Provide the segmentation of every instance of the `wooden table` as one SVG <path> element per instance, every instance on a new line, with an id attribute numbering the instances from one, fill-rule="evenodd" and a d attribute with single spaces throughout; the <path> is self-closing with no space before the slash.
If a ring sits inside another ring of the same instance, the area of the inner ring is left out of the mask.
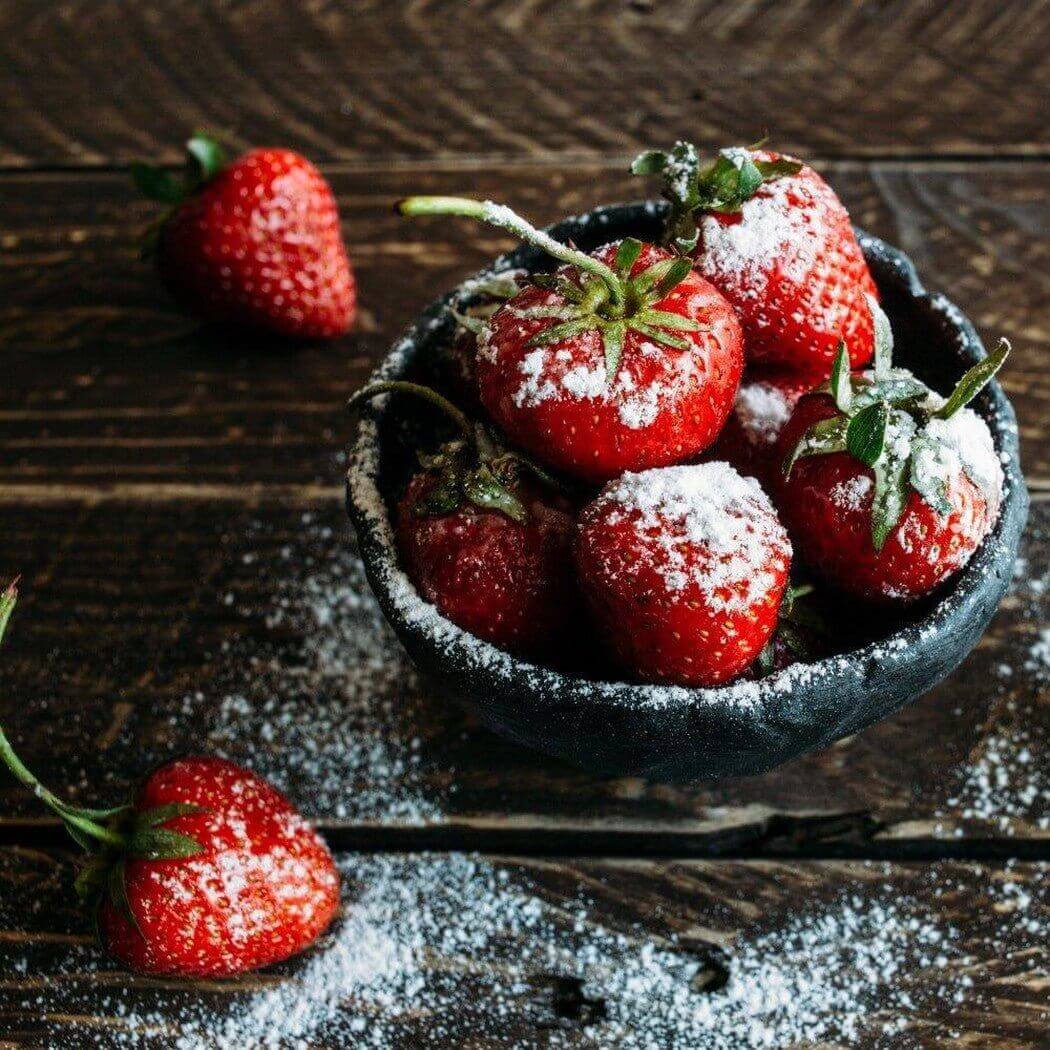
<path id="1" fill-rule="evenodd" d="M 228 1045 L 253 1046 L 265 1030 L 316 1045 L 744 1045 L 768 1035 L 768 1045 L 1047 1045 L 1047 863 L 1050 858 L 1046 602 L 1050 509 L 1046 90 L 1045 4 L 921 3 L 451 2 L 126 4 L 9 0 L 0 10 L 0 348 L 1 579 L 21 572 L 24 596 L 4 650 L 0 718 L 28 763 L 49 783 L 86 800 L 117 795 L 154 762 L 184 750 L 218 750 L 272 775 L 323 828 L 347 873 L 343 925 L 307 958 L 244 980 L 183 985 L 128 976 L 95 951 L 69 894 L 72 855 L 54 822 L 4 778 L 0 824 L 0 1036 L 19 1046 L 170 1045 L 218 1045 L 223 1017 Z M 1016 350 L 1002 379 L 1018 410 L 1033 511 L 1014 587 L 979 647 L 943 686 L 873 729 L 759 778 L 688 787 L 596 779 L 505 743 L 426 694 L 378 620 L 359 572 L 341 503 L 345 400 L 417 309 L 510 243 L 470 223 L 404 223 L 390 214 L 390 200 L 409 191 L 471 193 L 504 199 L 538 221 L 643 192 L 624 170 L 634 151 L 684 135 L 709 148 L 759 137 L 765 130 L 823 170 L 860 224 L 910 252 L 927 284 L 956 300 L 988 339 L 1009 336 Z M 238 143 L 288 144 L 318 161 L 335 187 L 362 294 L 360 330 L 334 345 L 281 353 L 205 333 L 177 312 L 137 253 L 136 232 L 155 212 L 130 189 L 128 163 L 144 156 L 178 163 L 181 138 L 197 125 L 227 130 Z M 394 961 L 378 986 L 354 969 L 376 934 L 412 957 Z"/>

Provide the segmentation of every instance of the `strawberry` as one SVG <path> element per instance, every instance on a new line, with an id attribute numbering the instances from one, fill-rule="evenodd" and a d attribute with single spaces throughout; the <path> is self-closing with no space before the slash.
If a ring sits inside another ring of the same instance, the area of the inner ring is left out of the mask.
<path id="1" fill-rule="evenodd" d="M 745 479 L 724 462 L 632 472 L 609 484 L 581 514 L 575 550 L 577 568 L 583 591 L 613 653 L 626 669 L 647 681 L 714 687 L 736 677 L 752 663 L 772 637 L 791 565 L 791 544 L 765 493 L 754 479 Z"/>
<path id="2" fill-rule="evenodd" d="M 397 507 L 397 540 L 409 573 L 422 596 L 450 620 L 476 636 L 522 656 L 555 658 L 578 621 L 580 603 L 571 565 L 571 543 L 574 524 L 570 505 L 553 478 L 521 455 L 507 451 L 483 425 L 471 423 L 455 406 L 431 389 L 404 382 L 378 382 L 352 397 L 351 406 L 383 393 L 413 394 L 437 406 L 458 426 L 460 437 L 443 445 L 437 454 L 420 456 L 424 469 L 411 479 Z"/>
<path id="3" fill-rule="evenodd" d="M 755 371 L 745 374 L 738 389 L 731 414 L 713 446 L 705 452 L 704 460 L 729 462 L 741 475 L 756 477 L 768 492 L 770 483 L 780 468 L 775 461 L 774 450 L 777 437 L 803 395 L 813 389 L 814 381 L 798 374 Z"/>
<path id="4" fill-rule="evenodd" d="M 345 333 L 355 320 L 356 285 L 341 235 L 336 201 L 326 180 L 309 161 L 288 149 L 255 149 L 227 165 L 221 147 L 211 138 L 198 134 L 187 142 L 188 170 L 183 180 L 166 171 L 143 164 L 133 166 L 134 180 L 143 193 L 170 206 L 158 229 L 157 260 L 163 281 L 184 309 L 206 321 L 273 332 L 288 338 L 331 338 Z"/>
<path id="5" fill-rule="evenodd" d="M 703 168 L 696 150 L 690 143 L 678 142 L 669 154 L 655 150 L 638 156 L 631 168 L 635 174 L 662 174 L 671 208 L 665 236 L 678 250 L 692 253 L 698 270 L 730 300 L 742 321 L 748 362 L 827 377 L 840 339 L 845 340 L 854 368 L 869 362 L 873 352 L 873 326 L 864 296 L 878 294 L 846 211 L 836 194 L 812 168 L 778 153 L 752 148 L 723 149 L 713 163 Z"/>
<path id="6" fill-rule="evenodd" d="M 0 730 L 0 757 L 15 777 L 60 817 L 70 834 L 89 854 L 75 885 L 80 895 L 95 902 L 97 927 L 102 943 L 110 952 L 136 971 L 177 976 L 225 976 L 268 965 L 301 951 L 328 926 L 339 904 L 339 877 L 326 844 L 277 790 L 254 773 L 214 757 L 189 757 L 167 763 L 151 773 L 129 803 L 106 810 L 72 806 L 50 793 L 20 761 Z M 0 638 L 17 598 L 12 585 L 0 598 Z"/>
<path id="7" fill-rule="evenodd" d="M 891 367 L 892 339 L 884 315 L 876 311 L 879 331 L 874 371 L 851 379 L 845 347 L 840 347 L 830 381 L 830 392 L 803 397 L 778 440 L 777 455 L 783 463 L 777 494 L 778 505 L 799 554 L 813 570 L 845 592 L 880 601 L 909 601 L 924 596 L 964 566 L 997 520 L 1004 478 L 987 424 L 966 405 L 1001 367 L 1010 349 L 1006 341 L 966 374 L 946 402 L 906 370 Z"/>
<path id="8" fill-rule="evenodd" d="M 689 260 L 631 238 L 587 254 L 558 243 L 501 206 L 462 199 L 416 197 L 402 202 L 399 210 L 408 215 L 443 213 L 466 215 L 506 227 L 566 264 L 553 275 L 532 275 L 530 284 L 492 315 L 479 338 L 477 373 L 480 399 L 491 416 L 515 442 L 549 465 L 589 481 L 604 481 L 626 470 L 669 464 L 696 456 L 714 440 L 729 412 L 742 369 L 742 345 L 739 325 L 728 302 L 693 270 Z"/>

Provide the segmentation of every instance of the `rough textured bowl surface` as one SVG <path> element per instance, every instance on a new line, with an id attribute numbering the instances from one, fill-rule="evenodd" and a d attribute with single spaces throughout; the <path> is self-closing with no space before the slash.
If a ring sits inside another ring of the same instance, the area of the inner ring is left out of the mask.
<path id="1" fill-rule="evenodd" d="M 809 664 L 797 664 L 758 682 L 745 681 L 709 690 L 596 680 L 529 664 L 474 638 L 446 620 L 420 598 L 400 566 L 388 509 L 413 467 L 403 428 L 382 398 L 362 417 L 348 475 L 348 505 L 368 578 L 383 611 L 414 662 L 445 694 L 469 705 L 494 731 L 599 773 L 681 781 L 756 774 L 871 725 L 931 689 L 964 659 L 986 628 L 1009 583 L 1029 503 L 1019 465 L 1017 429 L 1013 410 L 998 383 L 992 382 L 972 405 L 989 423 L 1005 474 L 1005 496 L 998 524 L 965 569 L 929 600 L 902 613 L 887 614 L 856 648 Z M 926 292 L 909 258 L 884 242 L 857 231 L 896 334 L 896 360 L 943 392 L 985 352 L 981 340 L 962 312 L 943 296 Z M 588 249 L 627 235 L 656 238 L 664 205 L 645 202 L 605 207 L 553 226 L 552 233 Z M 440 348 L 449 343 L 454 323 L 447 309 L 452 293 L 428 307 L 380 366 L 375 378 L 426 377 Z M 493 268 L 550 269 L 550 260 L 531 249 L 522 249 L 496 261 Z M 420 415 L 415 425 L 425 431 L 429 420 Z"/>

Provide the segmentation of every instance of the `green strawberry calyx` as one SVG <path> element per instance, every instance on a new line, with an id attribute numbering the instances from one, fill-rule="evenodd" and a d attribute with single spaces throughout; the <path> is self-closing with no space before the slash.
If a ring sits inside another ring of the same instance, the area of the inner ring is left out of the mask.
<path id="1" fill-rule="evenodd" d="M 60 819 L 65 829 L 86 854 L 74 886 L 80 898 L 100 904 L 105 897 L 138 929 L 138 923 L 128 899 L 126 885 L 126 864 L 128 860 L 176 860 L 200 854 L 204 848 L 195 838 L 162 826 L 176 817 L 204 811 L 203 807 L 188 803 L 175 802 L 144 810 L 135 809 L 131 803 L 105 808 L 76 806 L 64 801 L 46 788 L 18 757 L 4 731 L 0 727 L 0 760 L 17 780 Z M 0 596 L 0 642 L 17 602 L 17 586 L 12 582 Z"/>
<path id="2" fill-rule="evenodd" d="M 186 161 L 182 171 L 178 174 L 163 167 L 142 162 L 134 162 L 131 166 L 131 176 L 135 185 L 144 196 L 171 206 L 176 205 L 213 178 L 227 166 L 227 155 L 224 146 L 214 135 L 204 131 L 197 131 L 185 143 Z"/>
<path id="3" fill-rule="evenodd" d="M 626 336 L 633 331 L 662 346 L 687 351 L 691 344 L 682 334 L 701 330 L 702 325 L 694 319 L 655 307 L 691 273 L 692 263 L 684 256 L 662 260 L 633 275 L 632 268 L 644 249 L 641 241 L 629 237 L 620 242 L 612 266 L 555 239 L 526 221 L 504 205 L 458 197 L 414 196 L 399 201 L 395 209 L 404 216 L 451 215 L 470 217 L 507 230 L 566 265 L 568 270 L 550 274 L 532 274 L 529 281 L 562 297 L 562 304 L 537 306 L 516 311 L 519 317 L 552 321 L 529 339 L 528 346 L 540 346 L 563 341 L 594 329 L 602 339 L 607 382 L 614 380 L 620 367 Z"/>
<path id="4" fill-rule="evenodd" d="M 521 497 L 521 485 L 527 474 L 554 491 L 565 493 L 565 485 L 522 453 L 506 448 L 495 433 L 482 423 L 473 421 L 454 404 L 438 392 L 421 384 L 402 381 L 376 381 L 351 396 L 347 408 L 353 410 L 376 397 L 387 394 L 407 395 L 427 402 L 443 413 L 455 426 L 459 433 L 457 437 L 442 444 L 436 452 L 419 454 L 420 465 L 437 480 L 412 509 L 418 516 L 442 516 L 455 513 L 466 503 L 483 510 L 496 511 L 520 524 L 529 519 L 528 507 Z"/>
<path id="5" fill-rule="evenodd" d="M 766 183 L 785 176 L 797 174 L 802 168 L 802 162 L 784 157 L 768 160 L 753 155 L 762 144 L 721 149 L 714 161 L 705 164 L 693 143 L 679 140 L 669 151 L 651 150 L 639 154 L 630 165 L 632 174 L 643 176 L 662 175 L 664 198 L 670 203 L 670 212 L 665 225 L 664 242 L 682 253 L 689 253 L 696 247 L 699 237 L 698 217 L 706 213 L 738 214 L 746 202 Z"/>
<path id="6" fill-rule="evenodd" d="M 950 462 L 953 453 L 934 428 L 927 427 L 932 420 L 949 420 L 978 394 L 1002 367 L 1012 347 L 1006 339 L 964 374 L 946 401 L 908 371 L 892 367 L 893 340 L 889 321 L 875 300 L 869 297 L 874 323 L 876 341 L 874 367 L 870 375 L 851 375 L 846 343 L 840 342 L 826 390 L 835 402 L 837 413 L 810 426 L 786 457 L 781 470 L 787 478 L 801 458 L 845 452 L 874 472 L 871 543 L 879 552 L 903 515 L 909 491 L 913 490 L 941 516 L 950 512 L 951 504 L 943 471 L 924 469 L 923 464 Z"/>

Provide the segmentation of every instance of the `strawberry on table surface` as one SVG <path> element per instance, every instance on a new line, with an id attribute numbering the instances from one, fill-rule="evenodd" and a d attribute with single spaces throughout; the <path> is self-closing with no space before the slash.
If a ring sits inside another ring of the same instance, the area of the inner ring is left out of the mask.
<path id="1" fill-rule="evenodd" d="M 189 158 L 186 178 L 180 180 L 167 171 L 139 164 L 132 170 L 141 191 L 171 206 L 159 228 L 156 246 L 158 268 L 166 285 L 186 311 L 213 323 L 266 331 L 293 338 L 333 338 L 348 331 L 356 314 L 356 284 L 340 231 L 337 203 L 327 181 L 309 161 L 291 150 L 274 148 L 256 149 L 227 164 L 220 146 L 207 136 L 197 135 L 187 143 Z"/>
<path id="2" fill-rule="evenodd" d="M 226 976 L 268 965 L 301 951 L 329 926 L 339 904 L 339 876 L 326 844 L 283 795 L 259 776 L 228 761 L 212 757 L 186 757 L 155 769 L 129 803 L 109 808 L 74 807 L 53 795 L 23 764 L 0 729 L 0 761 L 56 815 L 87 854 L 76 883 L 77 893 L 94 907 L 101 945 L 136 971 L 175 976 Z M 0 596 L 0 640 L 16 602 L 14 585 Z"/>
<path id="3" fill-rule="evenodd" d="M 352 406 L 385 393 L 408 395 L 430 402 L 454 422 L 460 434 L 433 454 L 420 454 L 423 469 L 411 479 L 397 507 L 396 535 L 409 575 L 423 597 L 451 621 L 480 638 L 519 655 L 557 660 L 572 632 L 579 633 L 580 601 L 571 562 L 571 544 L 574 525 L 571 507 L 558 482 L 522 455 L 507 450 L 483 424 L 474 423 L 436 391 L 407 382 L 379 382 L 363 389 L 351 401 Z"/>
<path id="4" fill-rule="evenodd" d="M 581 514 L 576 546 L 576 562 L 584 594 L 612 652 L 624 668 L 646 681 L 701 686 L 715 686 L 734 679 L 754 661 L 773 634 L 791 563 L 791 544 L 765 493 L 754 479 L 742 477 L 724 462 L 632 472 L 609 484 Z"/>
<path id="5" fill-rule="evenodd" d="M 744 148 L 723 149 L 713 163 L 704 166 L 694 146 L 679 141 L 670 152 L 652 151 L 638 156 L 631 169 L 638 174 L 662 174 L 671 208 L 666 231 L 666 242 L 693 255 L 698 270 L 729 299 L 741 319 L 748 362 L 822 376 L 829 374 L 839 340 L 845 341 L 854 368 L 869 362 L 873 351 L 873 328 L 865 297 L 878 294 L 844 205 L 819 174 L 802 162 L 767 150 Z"/>
<path id="6" fill-rule="evenodd" d="M 404 214 L 463 214 L 506 227 L 567 264 L 553 274 L 533 275 L 530 284 L 492 315 L 480 336 L 476 363 L 481 403 L 512 440 L 545 463 L 588 481 L 604 481 L 626 470 L 668 464 L 697 456 L 714 440 L 729 412 L 742 370 L 743 356 L 739 323 L 725 298 L 695 272 L 688 259 L 630 238 L 586 254 L 557 243 L 500 205 L 459 199 L 421 197 L 401 202 Z"/>
<path id="7" fill-rule="evenodd" d="M 987 423 L 965 405 L 1001 367 L 1010 348 L 1006 341 L 964 376 L 947 402 L 905 370 L 891 367 L 888 323 L 884 324 L 884 351 L 877 351 L 875 371 L 851 379 L 844 349 L 840 350 L 831 379 L 832 393 L 804 396 L 778 439 L 777 456 L 783 464 L 776 491 L 777 503 L 799 555 L 812 570 L 845 592 L 876 601 L 911 601 L 929 593 L 965 565 L 998 519 L 1004 477 Z"/>
<path id="8" fill-rule="evenodd" d="M 136 796 L 132 811 L 135 817 L 164 814 L 175 806 L 180 814 L 155 824 L 166 840 L 175 835 L 199 845 L 199 850 L 171 859 L 145 859 L 132 854 L 124 861 L 123 888 L 118 895 L 103 895 L 97 924 L 105 947 L 132 968 L 141 972 L 203 976 L 233 974 L 265 966 L 296 954 L 328 927 L 339 905 L 339 878 L 330 853 L 322 839 L 277 790 L 260 777 L 228 761 L 210 757 L 192 757 L 171 762 L 152 773 Z"/>

